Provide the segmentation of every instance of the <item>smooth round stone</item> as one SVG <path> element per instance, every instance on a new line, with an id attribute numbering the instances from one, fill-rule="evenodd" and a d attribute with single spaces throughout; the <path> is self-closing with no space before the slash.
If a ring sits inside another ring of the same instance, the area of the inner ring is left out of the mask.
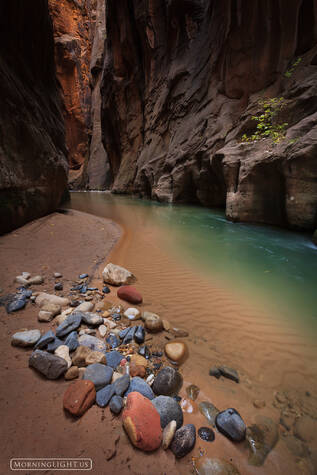
<path id="1" fill-rule="evenodd" d="M 91 365 L 87 366 L 83 379 L 92 381 L 94 384 L 97 391 L 110 383 L 112 378 L 113 370 L 112 368 L 99 363 L 96 363 Z"/>
<path id="2" fill-rule="evenodd" d="M 111 399 L 115 394 L 115 389 L 113 384 L 109 384 L 100 390 L 96 392 L 96 402 L 98 406 L 103 408 L 106 407 Z"/>
<path id="3" fill-rule="evenodd" d="M 94 326 L 98 326 L 102 324 L 103 324 L 103 318 L 99 315 L 95 313 L 87 312 L 82 312 L 82 321 L 88 325 Z M 78 311 L 78 309 L 75 310 Z"/>
<path id="4" fill-rule="evenodd" d="M 41 334 L 39 330 L 35 329 L 36 330 L 29 330 L 25 331 L 17 332 L 13 334 L 11 342 L 12 346 L 25 347 L 31 347 L 35 345 L 39 340 L 41 336 Z"/>
<path id="5" fill-rule="evenodd" d="M 155 394 L 160 395 L 172 396 L 177 395 L 181 388 L 183 383 L 183 379 L 181 375 L 178 371 L 171 367 L 166 367 L 160 370 L 155 379 L 152 387 Z"/>
<path id="6" fill-rule="evenodd" d="M 139 310 L 135 308 L 129 308 L 124 312 L 124 316 L 130 320 L 132 321 L 137 320 L 138 320 L 141 318 L 141 314 Z"/>
<path id="7" fill-rule="evenodd" d="M 84 279 L 88 277 L 88 274 L 86 273 L 81 274 L 79 275 L 79 279 Z"/>
<path id="8" fill-rule="evenodd" d="M 95 305 L 91 302 L 89 302 L 85 301 L 80 304 L 75 308 L 74 312 L 91 312 L 93 310 L 94 306 Z"/>
<path id="9" fill-rule="evenodd" d="M 45 311 L 41 310 L 38 315 L 38 321 L 43 322 L 50 322 L 53 318 L 53 314 L 51 312 L 47 311 Z"/>
<path id="10" fill-rule="evenodd" d="M 137 392 L 141 394 L 145 397 L 151 400 L 154 398 L 154 394 L 151 388 L 144 380 L 139 377 L 135 377 L 131 379 L 130 384 L 128 389 L 124 395 L 127 396 L 132 392 Z"/>
<path id="11" fill-rule="evenodd" d="M 95 403 L 96 393 L 94 385 L 91 381 L 80 380 L 70 384 L 64 395 L 63 402 L 63 408 L 75 416 L 81 416 Z"/>
<path id="12" fill-rule="evenodd" d="M 117 414 L 119 414 L 121 411 L 123 407 L 123 399 L 121 396 L 115 395 L 114 395 L 111 400 L 109 406 L 110 409 L 112 413 Z"/>
<path id="13" fill-rule="evenodd" d="M 187 396 L 192 400 L 194 401 L 196 400 L 198 396 L 200 391 L 199 387 L 193 384 L 189 386 L 186 389 Z"/>
<path id="14" fill-rule="evenodd" d="M 196 440 L 196 430 L 194 424 L 187 424 L 176 431 L 172 442 L 170 446 L 171 450 L 177 458 L 181 458 L 188 454 L 194 447 Z"/>
<path id="15" fill-rule="evenodd" d="M 62 306 L 51 303 L 45 303 L 41 308 L 42 311 L 50 312 L 52 315 L 54 317 L 60 313 L 61 311 L 61 307 Z"/>
<path id="16" fill-rule="evenodd" d="M 142 295 L 133 287 L 129 285 L 125 286 L 121 286 L 118 290 L 116 295 L 121 299 L 133 304 L 138 304 L 142 303 Z"/>
<path id="17" fill-rule="evenodd" d="M 165 346 L 164 350 L 167 357 L 171 360 L 175 362 L 181 362 L 184 358 L 187 352 L 187 347 L 185 343 L 181 342 L 170 342 L 165 345 Z"/>
<path id="18" fill-rule="evenodd" d="M 161 426 L 163 430 L 172 420 L 176 421 L 177 429 L 181 427 L 183 423 L 183 413 L 181 408 L 179 404 L 172 398 L 168 396 L 158 396 L 152 400 L 153 405 L 155 406 L 160 415 Z"/>
<path id="19" fill-rule="evenodd" d="M 38 275 L 37 275 L 36 276 L 29 278 L 27 282 L 28 282 L 29 285 L 39 285 L 43 283 L 44 282 L 44 278 L 42 276 Z"/>
<path id="20" fill-rule="evenodd" d="M 246 430 L 246 426 L 239 413 L 235 409 L 231 408 L 226 410 L 219 413 L 216 417 L 216 425 L 218 430 L 224 435 L 233 441 L 239 442 L 245 439 Z"/>
<path id="21" fill-rule="evenodd" d="M 215 437 L 215 434 L 213 430 L 207 427 L 202 427 L 198 429 L 198 434 L 201 439 L 205 441 L 211 442 L 214 441 Z"/>
<path id="22" fill-rule="evenodd" d="M 29 360 L 29 366 L 32 367 L 49 379 L 56 379 L 58 378 L 67 371 L 67 362 L 62 357 L 57 356 L 38 349 L 31 353 Z"/>
<path id="23" fill-rule="evenodd" d="M 97 351 L 91 351 L 86 357 L 86 358 L 85 362 L 87 366 L 96 363 L 98 363 L 106 365 L 107 364 L 106 359 L 106 357 L 104 353 Z"/>
<path id="24" fill-rule="evenodd" d="M 206 401 L 202 401 L 204 402 L 199 403 L 199 409 L 201 413 L 205 416 L 209 424 L 215 427 L 215 423 L 216 417 L 219 413 L 220 411 L 211 403 Z"/>
<path id="25" fill-rule="evenodd" d="M 54 353 L 58 356 L 62 358 L 67 362 L 68 368 L 68 369 L 71 367 L 72 363 L 72 361 L 69 355 L 69 350 L 68 346 L 64 345 L 61 345 L 57 347 Z"/>
<path id="26" fill-rule="evenodd" d="M 119 378 L 113 383 L 116 395 L 121 396 L 128 390 L 130 383 L 130 376 L 126 374 Z"/>
<path id="27" fill-rule="evenodd" d="M 82 314 L 80 313 L 76 312 L 72 313 L 57 327 L 56 332 L 56 336 L 60 338 L 67 335 L 78 328 L 80 326 L 82 318 Z"/>
<path id="28" fill-rule="evenodd" d="M 62 291 L 63 289 L 63 285 L 60 281 L 58 284 L 57 282 L 54 286 L 54 289 L 58 291 Z"/>
<path id="29" fill-rule="evenodd" d="M 162 447 L 165 451 L 169 447 L 173 439 L 176 429 L 177 424 L 175 420 L 171 420 L 166 426 L 163 431 L 163 438 Z"/>
<path id="30" fill-rule="evenodd" d="M 131 354 L 130 361 L 133 363 L 139 366 L 143 366 L 145 369 L 148 365 L 148 363 L 147 359 L 138 354 L 133 354 L 132 356 Z"/>
<path id="31" fill-rule="evenodd" d="M 113 368 L 114 370 L 119 365 L 122 359 L 124 359 L 124 358 L 121 353 L 120 353 L 117 351 L 110 351 L 112 352 L 107 352 L 106 355 L 107 365 Z"/>
<path id="32" fill-rule="evenodd" d="M 129 373 L 131 377 L 135 377 L 137 376 L 141 378 L 144 378 L 146 375 L 146 370 L 144 366 L 136 365 L 136 364 L 132 362 L 129 366 Z"/>
<path id="33" fill-rule="evenodd" d="M 153 333 L 162 331 L 163 330 L 163 326 L 162 319 L 157 315 L 153 313 L 149 312 L 144 312 L 143 314 L 143 318 L 145 321 L 145 327 L 149 332 L 153 332 Z"/>
<path id="34" fill-rule="evenodd" d="M 37 296 L 36 300 L 36 304 L 40 306 L 41 307 L 46 303 L 50 303 L 54 304 L 59 305 L 62 307 L 68 305 L 70 301 L 68 300 L 70 299 L 66 298 L 60 297 L 54 294 L 49 294 L 42 292 Z"/>
<path id="35" fill-rule="evenodd" d="M 78 378 L 79 374 L 79 368 L 76 366 L 71 366 L 67 371 L 64 376 L 65 380 L 72 380 Z"/>
<path id="36" fill-rule="evenodd" d="M 142 326 L 138 326 L 136 332 L 135 330 L 134 338 L 135 342 L 139 344 L 142 344 L 144 342 L 145 338 L 145 331 L 143 327 Z"/>
<path id="37" fill-rule="evenodd" d="M 197 474 L 200 475 L 240 475 L 240 472 L 230 463 L 226 461 L 220 459 L 203 457 L 196 458 L 195 463 L 195 469 Z"/>

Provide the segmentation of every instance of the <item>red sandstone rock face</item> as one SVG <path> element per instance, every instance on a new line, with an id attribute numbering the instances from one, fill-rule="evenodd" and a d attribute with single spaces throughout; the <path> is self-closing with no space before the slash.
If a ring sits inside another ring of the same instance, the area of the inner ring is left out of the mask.
<path id="1" fill-rule="evenodd" d="M 138 304 L 142 303 L 142 295 L 132 286 L 127 285 L 129 286 L 122 286 L 118 289 L 117 293 L 118 297 L 130 303 L 134 304 Z"/>
<path id="2" fill-rule="evenodd" d="M 69 385 L 64 395 L 63 402 L 63 406 L 65 410 L 76 416 L 81 416 L 93 405 L 95 401 L 96 395 L 95 387 L 92 381 L 86 380 L 79 380 Z"/>
<path id="3" fill-rule="evenodd" d="M 91 122 L 91 103 L 90 70 L 91 53 L 95 23 L 95 12 L 96 0 L 49 0 L 49 6 L 54 26 L 55 52 L 57 75 L 63 91 L 65 125 L 66 131 L 66 143 L 69 151 L 68 158 L 70 170 L 69 175 L 70 187 L 81 187 L 85 181 L 85 173 L 89 152 L 89 141 Z"/>
<path id="4" fill-rule="evenodd" d="M 277 224 L 297 228 L 315 228 L 317 224 L 317 163 L 314 159 L 317 149 L 316 48 L 316 9 L 314 0 L 287 2 L 283 0 L 246 0 L 242 2 L 207 0 L 172 0 L 168 2 L 158 0 L 131 2 L 124 0 L 118 2 L 109 2 L 107 9 L 107 34 L 102 91 L 102 120 L 103 140 L 110 166 L 113 192 L 135 193 L 162 201 L 197 202 L 207 206 L 225 207 L 229 219 Z M 250 117 L 259 112 L 258 98 L 267 97 L 285 96 L 286 104 L 283 114 L 288 123 L 287 138 L 275 148 L 268 140 L 249 145 L 241 145 L 241 135 L 252 132 L 256 124 Z M 293 60 L 300 57 L 302 61 L 290 77 L 284 77 Z"/>

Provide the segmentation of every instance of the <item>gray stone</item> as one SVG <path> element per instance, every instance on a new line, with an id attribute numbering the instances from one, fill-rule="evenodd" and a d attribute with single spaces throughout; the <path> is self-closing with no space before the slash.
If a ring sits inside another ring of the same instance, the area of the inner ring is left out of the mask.
<path id="1" fill-rule="evenodd" d="M 195 468 L 197 475 L 240 475 L 240 472 L 230 463 L 224 460 L 213 458 L 199 457 L 195 462 Z"/>
<path id="2" fill-rule="evenodd" d="M 111 399 L 115 394 L 115 389 L 113 384 L 110 384 L 97 391 L 96 396 L 96 402 L 98 406 L 103 408 L 106 407 Z"/>
<path id="3" fill-rule="evenodd" d="M 124 358 L 121 353 L 120 353 L 117 351 L 106 352 L 107 365 L 113 368 L 115 370 L 120 363 L 123 358 L 124 360 Z"/>
<path id="4" fill-rule="evenodd" d="M 52 330 L 50 330 L 44 334 L 38 341 L 35 347 L 35 349 L 42 349 L 46 347 L 47 345 L 55 340 L 55 335 Z"/>
<path id="5" fill-rule="evenodd" d="M 121 396 L 115 395 L 114 395 L 111 400 L 109 405 L 111 412 L 113 412 L 115 414 L 119 414 L 121 411 L 123 407 L 123 400 Z"/>
<path id="6" fill-rule="evenodd" d="M 89 335 L 83 335 L 78 338 L 79 345 L 84 346 L 86 346 L 95 351 L 107 352 L 106 351 L 106 346 L 104 342 L 96 337 Z"/>
<path id="7" fill-rule="evenodd" d="M 112 368 L 103 364 L 95 363 L 87 366 L 83 379 L 87 380 L 91 380 L 94 384 L 97 391 L 101 389 L 110 383 L 112 378 L 113 372 Z"/>
<path id="8" fill-rule="evenodd" d="M 170 446 L 171 450 L 177 458 L 183 457 L 189 453 L 194 447 L 196 440 L 196 430 L 194 424 L 188 424 L 178 429 L 175 433 L 174 438 Z"/>
<path id="9" fill-rule="evenodd" d="M 219 366 L 219 370 L 223 376 L 236 382 L 237 383 L 239 383 L 239 377 L 238 372 L 234 369 L 225 366 L 221 366 L 220 368 Z"/>
<path id="10" fill-rule="evenodd" d="M 144 397 L 146 397 L 151 400 L 155 397 L 153 392 L 150 386 L 141 378 L 136 376 L 137 377 L 132 378 L 128 389 L 124 395 L 126 396 L 130 393 L 133 392 L 137 392 L 141 393 Z"/>
<path id="11" fill-rule="evenodd" d="M 27 347 L 34 346 L 40 338 L 41 334 L 39 330 L 35 329 L 36 330 L 29 330 L 18 332 L 14 334 L 13 334 L 11 342 L 12 346 L 25 347 Z"/>
<path id="12" fill-rule="evenodd" d="M 68 335 L 70 333 L 75 330 L 80 326 L 82 317 L 81 318 L 81 313 L 77 313 L 75 312 L 71 314 L 57 327 L 56 332 L 56 336 L 61 337 Z"/>
<path id="13" fill-rule="evenodd" d="M 29 366 L 32 367 L 49 379 L 56 379 L 66 372 L 68 368 L 67 362 L 62 358 L 47 352 L 39 350 L 35 350 L 31 355 L 29 359 Z"/>
<path id="14" fill-rule="evenodd" d="M 235 409 L 231 408 L 226 410 L 219 413 L 216 417 L 216 426 L 219 431 L 228 438 L 233 441 L 239 442 L 245 439 L 246 430 L 246 426 L 239 413 Z"/>
<path id="15" fill-rule="evenodd" d="M 82 312 L 82 321 L 89 325 L 94 326 L 98 326 L 102 324 L 103 322 L 103 318 L 99 315 L 95 313 L 87 312 Z M 76 310 L 78 311 L 78 307 Z"/>
<path id="16" fill-rule="evenodd" d="M 212 376 L 216 377 L 218 380 L 221 376 L 221 373 L 218 367 L 211 367 L 209 371 L 209 375 Z"/>
<path id="17" fill-rule="evenodd" d="M 55 337 L 55 339 L 49 343 L 48 344 L 46 350 L 49 352 L 54 353 L 56 349 L 60 346 L 65 344 L 65 342 L 64 341 L 59 339 L 60 338 Z"/>
<path id="18" fill-rule="evenodd" d="M 160 395 L 172 396 L 177 395 L 183 384 L 183 379 L 181 375 L 178 371 L 171 367 L 168 366 L 159 371 L 155 379 L 152 387 L 155 394 Z"/>
<path id="19" fill-rule="evenodd" d="M 70 352 L 71 351 L 75 351 L 79 345 L 77 334 L 77 333 L 78 332 L 74 331 L 70 333 L 65 340 L 64 345 L 68 346 Z"/>
<path id="20" fill-rule="evenodd" d="M 183 414 L 182 410 L 180 406 L 176 401 L 176 400 L 168 396 L 158 396 L 152 400 L 153 405 L 155 406 L 160 415 L 161 424 L 162 430 L 173 420 L 175 420 L 177 425 L 177 429 L 181 427 L 183 423 Z"/>
<path id="21" fill-rule="evenodd" d="M 121 396 L 128 390 L 130 383 L 130 376 L 127 374 L 119 378 L 114 382 L 114 386 L 116 395 Z"/>

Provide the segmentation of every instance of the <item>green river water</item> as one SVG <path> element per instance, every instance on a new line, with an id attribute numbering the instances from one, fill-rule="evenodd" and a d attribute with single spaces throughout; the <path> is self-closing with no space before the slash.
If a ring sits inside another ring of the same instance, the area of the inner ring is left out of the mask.
<path id="1" fill-rule="evenodd" d="M 137 222 L 141 233 L 140 223 L 158 225 L 166 237 L 166 252 L 172 252 L 198 271 L 219 279 L 247 297 L 251 293 L 269 310 L 276 311 L 294 324 L 298 324 L 306 331 L 315 333 L 317 329 L 317 248 L 311 241 L 310 236 L 267 226 L 234 223 L 227 221 L 223 212 L 195 206 L 162 204 L 150 201 L 115 195 L 105 192 L 77 192 L 71 194 L 70 208 L 116 220 L 127 226 L 132 226 Z"/>

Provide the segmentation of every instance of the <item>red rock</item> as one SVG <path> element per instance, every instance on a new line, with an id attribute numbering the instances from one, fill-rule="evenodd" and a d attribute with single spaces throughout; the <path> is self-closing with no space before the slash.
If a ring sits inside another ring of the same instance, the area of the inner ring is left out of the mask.
<path id="1" fill-rule="evenodd" d="M 128 302 L 133 304 L 137 304 L 142 303 L 142 297 L 140 293 L 132 286 L 126 285 L 128 286 L 122 286 L 118 289 L 117 294 L 118 297 Z"/>
<path id="2" fill-rule="evenodd" d="M 95 402 L 96 394 L 95 387 L 92 381 L 88 380 L 80 380 L 71 384 L 66 391 L 64 395 L 63 402 L 63 406 L 65 410 L 69 411 L 72 415 L 79 416 L 83 415 Z"/>
<path id="3" fill-rule="evenodd" d="M 144 378 L 146 374 L 146 370 L 144 366 L 138 365 L 132 362 L 130 365 L 130 376 L 133 377 L 138 376 L 142 378 Z"/>
<path id="4" fill-rule="evenodd" d="M 123 424 L 132 444 L 136 447 L 145 451 L 153 451 L 160 447 L 162 440 L 162 431 L 160 421 L 160 415 L 150 400 L 146 398 L 137 392 L 131 392 L 128 396 L 126 406 L 122 414 Z"/>

